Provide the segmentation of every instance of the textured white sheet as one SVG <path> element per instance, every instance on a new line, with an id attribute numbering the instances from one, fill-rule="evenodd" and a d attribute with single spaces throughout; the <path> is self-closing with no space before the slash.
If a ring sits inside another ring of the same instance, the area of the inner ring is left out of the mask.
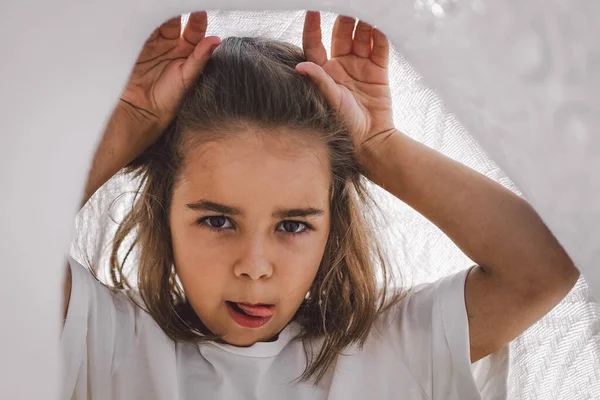
<path id="1" fill-rule="evenodd" d="M 570 295 L 551 313 L 514 342 L 511 349 L 510 399 L 575 399 L 600 398 L 600 378 L 598 366 L 600 358 L 600 306 L 592 300 L 586 284 L 582 278 Z M 426 86 L 423 80 L 395 48 L 391 65 L 391 83 L 394 99 L 396 124 L 410 136 L 496 180 L 516 193 L 522 195 L 515 185 L 486 154 L 449 111 L 436 94 Z M 440 230 L 419 214 L 387 193 L 373 187 L 386 216 L 386 224 L 381 226 L 381 232 L 393 262 L 400 270 L 407 284 L 428 282 L 473 264 Z M 211 25 L 209 33 L 222 36 L 263 35 L 284 40 L 300 45 L 304 12 L 216 12 L 209 15 Z M 80 214 L 77 222 L 80 239 L 74 243 L 73 255 L 83 260 L 82 248 L 94 248 L 104 253 L 97 253 L 93 265 L 106 265 L 110 248 L 110 235 L 116 227 L 106 211 L 119 192 L 134 189 L 135 185 L 123 177 L 118 177 L 95 196 L 89 207 Z M 335 15 L 327 12 L 323 17 L 327 49 Z M 111 206 L 111 216 L 118 220 L 128 196 Z M 110 233 L 102 238 L 95 236 L 102 231 Z"/>
<path id="2" fill-rule="evenodd" d="M 600 295 L 600 235 L 597 230 L 600 225 L 600 136 L 596 133 L 600 124 L 600 23 L 600 3 L 593 1 L 532 0 L 527 2 L 479 0 L 355 1 L 330 0 L 302 2 L 295 0 L 284 8 L 332 9 L 376 22 L 393 40 L 414 69 L 398 57 L 392 77 L 398 125 L 414 137 L 517 190 L 513 184 L 479 147 L 478 141 L 520 187 Z M 142 42 L 154 26 L 170 16 L 197 8 L 211 8 L 208 2 L 144 0 L 83 3 L 72 0 L 36 2 L 4 0 L 0 6 L 0 172 L 0 250 L 4 283 L 0 296 L 0 312 L 5 329 L 0 329 L 0 398 L 48 398 L 56 389 L 56 351 L 59 305 L 57 289 L 62 273 L 61 249 L 67 241 L 69 219 L 78 202 L 94 142 Z M 600 309 L 582 279 L 565 301 L 512 345 L 511 399 L 600 399 Z M 387 208 L 395 213 L 389 230 L 399 267 L 417 284 L 469 265 L 469 261 L 431 224 L 396 201 L 385 199 Z M 268 34 L 298 42 L 301 25 L 297 13 L 270 15 L 254 12 L 243 17 L 225 14 L 219 27 L 227 34 Z M 272 0 L 260 0 L 247 5 L 240 0 L 223 0 L 218 7 L 265 9 L 284 6 Z M 429 88 L 434 88 L 463 125 L 456 121 Z M 35 363 L 24 354 L 35 354 Z"/>

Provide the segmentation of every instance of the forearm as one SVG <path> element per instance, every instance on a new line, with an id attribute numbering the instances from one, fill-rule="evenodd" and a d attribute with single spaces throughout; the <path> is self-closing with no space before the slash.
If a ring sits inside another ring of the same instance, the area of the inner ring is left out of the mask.
<path id="1" fill-rule="evenodd" d="M 82 207 L 97 190 L 121 169 L 133 160 L 136 156 L 142 152 L 147 145 L 144 136 L 154 127 L 146 126 L 141 123 L 137 123 L 132 114 L 123 103 L 119 103 L 107 123 L 105 130 L 97 147 L 88 176 L 81 205 Z"/>
<path id="2" fill-rule="evenodd" d="M 365 150 L 366 169 L 370 178 L 427 218 L 444 232 L 473 261 L 494 271 L 512 273 L 529 267 L 529 272 L 536 273 L 538 268 L 547 268 L 555 266 L 564 270 L 574 270 L 571 260 L 531 206 L 524 200 L 499 184 L 473 170 L 398 132 L 379 144 Z"/>

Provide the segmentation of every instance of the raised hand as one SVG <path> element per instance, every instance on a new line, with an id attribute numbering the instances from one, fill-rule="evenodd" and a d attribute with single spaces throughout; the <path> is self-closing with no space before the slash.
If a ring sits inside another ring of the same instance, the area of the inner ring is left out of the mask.
<path id="1" fill-rule="evenodd" d="M 395 131 L 392 112 L 392 103 L 388 77 L 389 43 L 384 34 L 363 21 L 356 22 L 354 18 L 339 15 L 335 22 L 332 38 L 331 58 L 327 59 L 327 54 L 322 42 L 320 13 L 308 11 L 306 15 L 303 37 L 303 46 L 308 62 L 298 64 L 296 70 L 311 77 L 319 87 L 342 118 L 350 131 L 354 143 L 359 153 L 366 143 L 383 138 Z"/>
<path id="2" fill-rule="evenodd" d="M 181 35 L 181 20 L 179 16 L 171 19 L 156 28 L 145 43 L 135 65 L 121 97 L 119 106 L 125 110 L 139 124 L 141 129 L 147 130 L 147 147 L 154 142 L 174 117 L 176 109 L 183 94 L 189 85 L 198 75 L 214 50 L 220 43 L 220 39 L 216 37 L 205 37 L 207 26 L 207 12 L 196 12 L 191 14 L 183 33 Z"/>
<path id="3" fill-rule="evenodd" d="M 118 103 L 110 117 L 95 154 L 84 193 L 83 204 L 91 197 L 94 192 L 123 167 L 130 163 L 157 140 L 174 117 L 181 99 L 186 89 L 200 72 L 214 50 L 221 43 L 218 37 L 205 37 L 207 25 L 207 16 L 205 12 L 192 13 L 182 35 L 180 17 L 174 18 L 164 23 L 154 31 L 144 45 Z"/>

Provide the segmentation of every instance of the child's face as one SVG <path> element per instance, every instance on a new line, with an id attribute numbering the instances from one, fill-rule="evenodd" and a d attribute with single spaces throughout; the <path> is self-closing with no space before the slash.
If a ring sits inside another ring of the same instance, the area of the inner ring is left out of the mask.
<path id="1" fill-rule="evenodd" d="M 293 317 L 313 282 L 325 249 L 330 227 L 329 190 L 331 180 L 328 153 L 325 145 L 316 140 L 288 132 L 282 134 L 262 133 L 253 131 L 198 146 L 187 154 L 181 176 L 175 187 L 171 206 L 170 225 L 176 267 L 188 300 L 201 320 L 211 332 L 224 335 L 224 340 L 233 345 L 246 346 L 273 338 Z M 245 308 L 247 313 L 261 316 L 244 317 L 228 302 L 273 305 L 261 308 Z M 300 215 L 307 210 L 309 215 Z"/>

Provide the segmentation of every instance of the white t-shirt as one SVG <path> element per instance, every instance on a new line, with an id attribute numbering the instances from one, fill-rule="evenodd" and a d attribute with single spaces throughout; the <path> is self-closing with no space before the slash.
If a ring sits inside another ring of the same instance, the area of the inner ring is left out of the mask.
<path id="1" fill-rule="evenodd" d="M 299 329 L 297 323 L 291 322 L 274 342 L 260 342 L 245 348 L 216 343 L 194 344 L 176 344 L 167 337 L 151 317 L 123 294 L 113 292 L 95 280 L 88 270 L 71 258 L 72 288 L 67 317 L 61 336 L 61 350 L 63 358 L 62 399 L 133 400 L 249 399 L 266 400 L 326 399 L 333 400 L 364 399 L 423 399 L 440 400 L 505 399 L 508 364 L 508 346 L 474 364 L 470 362 L 468 327 L 464 298 L 465 270 L 433 283 L 419 286 L 378 322 L 362 350 L 351 346 L 333 365 L 317 387 L 311 382 L 293 383 L 302 373 L 306 365 L 306 357 L 301 341 L 292 339 Z"/>

